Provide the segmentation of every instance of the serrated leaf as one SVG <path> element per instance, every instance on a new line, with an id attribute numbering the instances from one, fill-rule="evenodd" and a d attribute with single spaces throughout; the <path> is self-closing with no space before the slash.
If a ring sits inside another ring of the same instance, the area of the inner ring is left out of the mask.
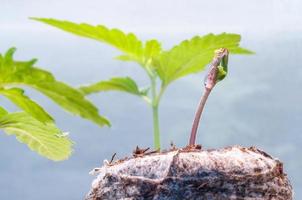
<path id="1" fill-rule="evenodd" d="M 116 59 L 127 61 L 134 61 L 138 63 L 143 67 L 147 67 L 147 63 L 152 57 L 160 52 L 161 48 L 159 42 L 155 40 L 149 40 L 143 46 L 143 42 L 136 37 L 133 33 L 125 33 L 118 29 L 110 29 L 102 25 L 97 25 L 95 26 L 84 23 L 76 23 L 68 21 L 54 19 L 48 18 L 31 18 L 31 19 L 42 22 L 60 29 L 73 34 L 106 43 L 114 47 L 123 52 L 123 55 L 117 56 Z"/>
<path id="2" fill-rule="evenodd" d="M 62 82 L 56 80 L 53 75 L 49 72 L 38 68 L 33 66 L 36 61 L 35 59 L 27 62 L 13 61 L 11 50 L 9 50 L 0 62 L 0 86 L 4 87 L 9 87 L 12 85 L 19 85 L 21 86 L 26 85 L 38 90 L 50 98 L 59 105 L 66 110 L 76 115 L 78 115 L 94 122 L 101 126 L 106 125 L 110 125 L 109 121 L 103 117 L 98 114 L 98 109 L 88 100 L 85 97 L 81 92 Z"/>
<path id="3" fill-rule="evenodd" d="M 132 33 L 125 34 L 121 31 L 117 29 L 109 29 L 103 25 L 99 25 L 95 26 L 84 23 L 80 23 L 80 24 L 67 21 L 53 19 L 41 18 L 30 18 L 47 24 L 48 24 L 63 30 L 74 34 L 80 36 L 104 42 L 113 46 L 123 52 L 127 54 L 131 59 L 136 61 L 141 62 L 141 58 L 143 54 L 143 46 L 141 41 Z"/>
<path id="4" fill-rule="evenodd" d="M 101 81 L 97 83 L 88 86 L 84 86 L 80 87 L 80 89 L 85 95 L 98 92 L 109 91 L 120 91 L 129 93 L 140 96 L 145 95 L 147 90 L 139 90 L 139 89 L 135 81 L 129 77 L 116 77 L 106 81 Z"/>
<path id="5" fill-rule="evenodd" d="M 0 93 L 9 99 L 15 104 L 26 112 L 33 117 L 38 120 L 42 122 L 53 122 L 53 118 L 39 105 L 24 94 L 24 90 L 23 90 L 19 88 L 12 88 L 8 89 L 0 88 Z"/>
<path id="6" fill-rule="evenodd" d="M 61 82 L 55 81 L 57 82 L 46 83 L 48 82 L 31 85 L 54 101 L 59 105 L 70 112 L 77 115 L 90 120 L 96 123 L 100 126 L 102 126 L 106 125 L 110 126 L 110 122 L 104 117 L 100 116 L 98 113 L 98 109 L 89 101 L 84 98 L 84 96 L 80 91 L 76 90 Z"/>
<path id="7" fill-rule="evenodd" d="M 243 48 L 239 47 L 240 39 L 240 35 L 234 34 L 223 33 L 218 35 L 210 34 L 206 35 L 202 37 L 196 36 L 189 40 L 185 40 L 178 45 L 174 47 L 170 50 L 163 52 L 154 59 L 153 64 L 156 68 L 159 76 L 163 82 L 164 85 L 167 85 L 171 82 L 177 79 L 193 73 L 196 73 L 204 69 L 206 65 L 210 62 L 213 56 L 216 49 L 223 48 L 227 48 L 231 53 L 244 54 L 251 54 L 252 52 Z"/>
<path id="8" fill-rule="evenodd" d="M 24 112 L 20 112 L 16 113 L 10 113 L 0 117 L 0 129 L 2 129 L 9 135 L 15 135 L 18 140 L 22 143 L 26 144 L 31 150 L 35 151 L 49 159 L 56 161 L 63 160 L 68 158 L 72 152 L 72 142 L 66 137 L 60 137 L 61 131 L 52 123 L 42 123 Z"/>

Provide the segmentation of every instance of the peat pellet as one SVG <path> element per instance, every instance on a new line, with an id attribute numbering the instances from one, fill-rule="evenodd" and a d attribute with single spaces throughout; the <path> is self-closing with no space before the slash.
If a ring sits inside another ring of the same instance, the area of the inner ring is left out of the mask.
<path id="1" fill-rule="evenodd" d="M 208 200 L 292 200 L 293 196 L 292 187 L 283 169 L 283 164 L 277 159 L 273 158 L 268 154 L 254 147 L 247 148 L 239 146 L 234 146 L 221 149 L 207 150 L 196 148 L 174 149 L 164 153 L 155 153 L 137 156 L 117 161 L 113 163 L 108 163 L 95 171 L 99 176 L 93 181 L 91 191 L 86 195 L 86 200 L 120 199 L 137 200 L 143 199 L 162 200 L 183 200 L 187 199 Z"/>

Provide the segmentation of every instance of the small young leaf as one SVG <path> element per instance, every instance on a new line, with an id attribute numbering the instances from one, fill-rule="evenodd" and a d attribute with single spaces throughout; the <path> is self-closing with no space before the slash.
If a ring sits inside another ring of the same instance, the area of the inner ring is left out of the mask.
<path id="1" fill-rule="evenodd" d="M 146 42 L 145 48 L 144 50 L 145 62 L 147 65 L 147 62 L 155 56 L 157 56 L 161 51 L 161 47 L 160 43 L 156 40 L 150 40 Z"/>
<path id="2" fill-rule="evenodd" d="M 228 54 L 223 57 L 222 58 L 222 59 L 219 66 L 218 67 L 217 77 L 217 81 L 219 81 L 223 80 L 226 76 L 228 72 Z"/>
<path id="3" fill-rule="evenodd" d="M 186 40 L 182 42 L 168 51 L 165 51 L 160 54 L 154 59 L 153 64 L 156 68 L 159 76 L 163 82 L 164 85 L 167 85 L 171 82 L 177 79 L 193 73 L 196 73 L 204 69 L 206 65 L 210 62 L 213 56 L 216 49 L 222 48 L 226 48 L 232 53 L 247 54 L 251 54 L 252 52 L 243 48 L 239 47 L 240 39 L 240 35 L 234 34 L 223 33 L 218 35 L 210 34 L 206 35 L 202 37 L 198 36 L 193 37 L 191 40 Z"/>
<path id="4" fill-rule="evenodd" d="M 42 123 L 24 112 L 18 112 L 16 113 L 10 113 L 0 117 L 0 129 L 2 129 L 9 135 L 16 135 L 16 138 L 22 143 L 26 144 L 31 150 L 35 151 L 51 160 L 57 161 L 67 159 L 70 155 L 72 151 L 72 142 L 66 137 L 58 137 L 61 135 L 61 131 L 52 123 Z"/>
<path id="5" fill-rule="evenodd" d="M 143 54 L 138 58 L 140 59 L 134 60 L 132 56 L 125 54 L 116 57 L 114 58 L 123 61 L 134 61 L 138 62 L 142 66 L 146 68 L 151 64 L 153 57 L 157 56 L 161 51 L 161 44 L 156 40 L 148 40 L 145 45 L 144 49 L 143 50 Z"/>
<path id="6" fill-rule="evenodd" d="M 88 94 L 105 91 L 120 91 L 129 93 L 140 96 L 146 95 L 146 90 L 142 91 L 140 91 L 135 81 L 129 77 L 116 77 L 106 81 L 102 81 L 88 86 L 84 86 L 80 87 L 80 89 L 83 93 L 87 95 Z"/>
<path id="7" fill-rule="evenodd" d="M 226 77 L 227 73 L 228 72 L 224 70 L 226 69 L 222 68 L 224 67 L 220 65 L 221 66 L 218 66 L 217 78 L 217 82 L 222 80 Z"/>
<path id="8" fill-rule="evenodd" d="M 103 117 L 98 114 L 98 109 L 89 101 L 85 97 L 81 92 L 62 82 L 57 81 L 51 73 L 33 66 L 36 61 L 35 59 L 28 62 L 13 61 L 13 50 L 9 50 L 3 58 L 4 59 L 0 59 L 0 85 L 5 88 L 14 85 L 19 85 L 21 86 L 26 85 L 31 87 L 41 92 L 50 98 L 59 105 L 71 113 L 75 114 L 92 121 L 96 123 L 101 126 L 106 125 L 110 125 L 110 123 L 107 119 Z M 19 97 L 19 104 L 21 104 L 22 99 L 21 101 Z M 29 112 L 29 108 L 25 111 Z"/>
<path id="9" fill-rule="evenodd" d="M 9 89 L 0 89 L 0 93 L 9 99 L 19 107 L 36 119 L 42 122 L 52 122 L 53 120 L 51 116 L 40 106 L 34 101 L 25 95 L 23 90 L 18 88 L 11 88 Z"/>

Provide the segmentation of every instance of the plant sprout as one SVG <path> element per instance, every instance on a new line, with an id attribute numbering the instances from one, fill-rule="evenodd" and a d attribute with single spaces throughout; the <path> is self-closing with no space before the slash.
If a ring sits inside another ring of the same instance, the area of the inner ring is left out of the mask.
<path id="1" fill-rule="evenodd" d="M 185 40 L 168 50 L 163 50 L 160 43 L 156 40 L 147 40 L 145 43 L 140 40 L 132 33 L 127 34 L 117 29 L 110 29 L 102 25 L 95 26 L 84 23 L 79 24 L 68 21 L 64 21 L 60 20 L 43 18 L 32 18 L 32 19 L 45 23 L 76 35 L 96 40 L 110 45 L 121 51 L 122 55 L 116 57 L 116 59 L 124 61 L 131 61 L 136 62 L 139 66 L 143 68 L 150 81 L 150 85 L 145 89 L 141 89 L 131 77 L 115 77 L 106 81 L 101 81 L 91 85 L 81 87 L 80 90 L 87 95 L 93 93 L 105 91 L 120 91 L 132 94 L 142 98 L 151 107 L 153 115 L 153 121 L 154 143 L 155 149 L 160 149 L 159 105 L 162 97 L 167 88 L 173 81 L 191 74 L 204 70 L 206 65 L 210 62 L 215 50 L 221 48 L 227 48 L 231 53 L 238 54 L 251 54 L 252 52 L 239 46 L 241 37 L 238 34 L 224 33 L 216 35 L 210 34 L 203 36 L 196 36 L 188 40 Z"/>
<path id="2" fill-rule="evenodd" d="M 199 103 L 195 116 L 192 127 L 189 143 L 190 146 L 194 146 L 195 144 L 197 131 L 202 112 L 209 95 L 216 84 L 218 82 L 224 79 L 227 73 L 228 69 L 228 55 L 229 53 L 227 49 L 223 48 L 222 48 L 215 51 L 215 55 L 208 73 L 206 76 L 204 84 L 205 88 L 204 92 Z"/>
<path id="3" fill-rule="evenodd" d="M 62 132 L 55 124 L 54 119 L 36 102 L 27 96 L 23 88 L 25 86 L 30 87 L 40 92 L 48 97 L 64 109 L 73 114 L 78 115 L 94 122 L 100 126 L 109 125 L 109 121 L 98 114 L 98 109 L 89 101 L 85 97 L 82 93 L 66 84 L 56 80 L 54 76 L 49 72 L 41 69 L 34 66 L 37 60 L 25 61 L 14 61 L 13 56 L 16 49 L 11 47 L 4 55 L 0 55 L 0 95 L 7 98 L 18 107 L 24 111 L 20 112 L 14 112 L 10 113 L 0 105 L 0 128 L 9 135 L 15 135 L 18 141 L 27 144 L 30 149 L 49 159 L 57 161 L 67 159 L 72 151 L 72 143 L 67 134 Z"/>

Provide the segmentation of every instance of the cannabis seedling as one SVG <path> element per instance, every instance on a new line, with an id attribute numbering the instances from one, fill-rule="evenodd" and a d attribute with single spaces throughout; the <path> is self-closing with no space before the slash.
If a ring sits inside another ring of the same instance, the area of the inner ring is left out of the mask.
<path id="1" fill-rule="evenodd" d="M 109 44 L 122 52 L 123 54 L 115 58 L 124 61 L 133 61 L 143 68 L 150 80 L 150 86 L 145 89 L 140 89 L 134 80 L 129 77 L 116 77 L 107 81 L 103 81 L 87 86 L 81 87 L 80 90 L 86 95 L 97 92 L 114 90 L 126 92 L 140 97 L 145 100 L 152 109 L 153 115 L 154 143 L 156 149 L 160 149 L 159 108 L 159 104 L 161 99 L 169 84 L 178 79 L 188 75 L 202 71 L 211 60 L 215 50 L 223 47 L 228 49 L 231 53 L 240 54 L 250 54 L 252 52 L 239 46 L 240 40 L 240 35 L 236 34 L 224 33 L 216 35 L 210 34 L 203 36 L 196 36 L 188 40 L 183 41 L 169 50 L 162 50 L 161 45 L 157 40 L 149 40 L 144 43 L 140 40 L 132 33 L 127 34 L 117 29 L 109 29 L 102 25 L 93 26 L 85 23 L 79 24 L 67 21 L 53 19 L 39 18 L 31 18 L 33 19 L 53 26 L 76 35 L 92 39 Z"/>
<path id="2" fill-rule="evenodd" d="M 218 81 L 220 81 L 224 79 L 227 73 L 228 68 L 228 55 L 229 53 L 227 49 L 223 48 L 222 48 L 215 51 L 215 55 L 210 67 L 208 74 L 206 75 L 204 84 L 205 88 L 204 92 L 200 100 L 195 116 L 192 127 L 189 143 L 190 146 L 194 146 L 195 144 L 197 131 L 202 112 L 203 110 L 209 95 L 214 87 Z"/>
<path id="3" fill-rule="evenodd" d="M 55 79 L 55 77 L 49 72 L 34 66 L 36 62 L 36 59 L 28 61 L 14 61 L 13 56 L 16 49 L 11 47 L 4 55 L 0 55 L 0 95 L 7 98 L 24 112 L 13 112 L 9 113 L 7 110 L 0 106 L 0 128 L 9 135 L 15 135 L 18 141 L 27 144 L 30 149 L 51 160 L 62 160 L 68 158 L 72 151 L 72 141 L 68 138 L 67 134 L 62 132 L 55 124 L 54 120 L 40 105 L 25 94 L 24 86 L 30 87 L 42 93 L 52 100 L 64 109 L 73 114 L 78 115 L 94 122 L 101 126 L 109 124 L 108 120 L 98 114 L 98 109 L 89 101 L 85 97 L 82 93 L 68 85 Z"/>

